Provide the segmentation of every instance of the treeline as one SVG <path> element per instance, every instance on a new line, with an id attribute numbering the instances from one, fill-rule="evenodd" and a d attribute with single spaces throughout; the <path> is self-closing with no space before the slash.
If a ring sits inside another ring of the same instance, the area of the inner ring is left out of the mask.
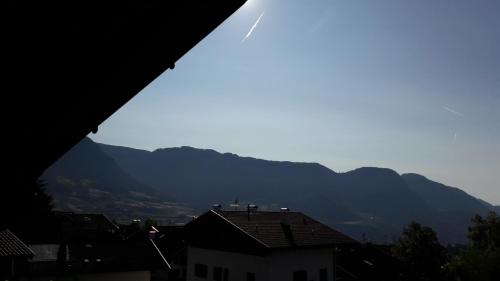
<path id="1" fill-rule="evenodd" d="M 400 279 L 407 281 L 436 281 L 440 280 L 453 281 L 500 281 L 500 218 L 494 211 L 483 217 L 477 214 L 472 220 L 468 232 L 469 244 L 457 250 L 453 247 L 444 248 L 439 242 L 435 231 L 429 227 L 423 226 L 415 222 L 410 223 L 404 230 L 392 249 L 393 255 L 401 261 L 403 265 Z"/>

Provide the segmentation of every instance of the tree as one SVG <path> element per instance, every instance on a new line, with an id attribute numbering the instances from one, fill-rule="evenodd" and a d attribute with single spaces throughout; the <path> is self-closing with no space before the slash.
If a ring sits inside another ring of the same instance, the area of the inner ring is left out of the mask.
<path id="1" fill-rule="evenodd" d="M 485 219 L 480 216 L 481 215 L 476 215 L 472 220 L 472 226 L 469 227 L 469 232 L 468 237 L 470 241 L 472 249 L 473 248 L 484 250 L 489 250 L 500 249 L 500 217 L 494 212 L 490 212 Z"/>
<path id="2" fill-rule="evenodd" d="M 152 227 L 154 227 L 158 226 L 158 225 L 157 221 L 154 220 L 150 218 L 149 218 L 145 220 L 144 226 L 146 230 L 148 230 Z"/>
<path id="3" fill-rule="evenodd" d="M 446 267 L 450 280 L 473 281 L 487 281 L 500 280 L 500 218 L 496 213 L 492 212 L 485 218 L 477 214 L 472 220 L 472 224 L 469 228 L 468 239 L 469 237 L 469 247 L 458 254 Z"/>
<path id="4" fill-rule="evenodd" d="M 393 248 L 393 254 L 404 263 L 404 273 L 403 280 L 427 281 L 436 280 L 442 280 L 442 269 L 447 261 L 446 249 L 439 243 L 435 231 L 428 227 L 424 227 L 415 222 L 411 222 L 405 229 Z"/>
<path id="5" fill-rule="evenodd" d="M 55 221 L 54 216 L 52 211 L 53 207 L 53 201 L 50 195 L 48 195 L 44 188 L 44 183 L 39 180 L 32 178 L 17 178 L 13 180 L 11 185 L 7 186 L 0 197 L 0 214 L 2 218 L 0 221 L 0 229 L 7 228 L 11 229 L 17 236 L 29 240 L 40 235 L 40 231 L 48 229 L 54 226 Z"/>

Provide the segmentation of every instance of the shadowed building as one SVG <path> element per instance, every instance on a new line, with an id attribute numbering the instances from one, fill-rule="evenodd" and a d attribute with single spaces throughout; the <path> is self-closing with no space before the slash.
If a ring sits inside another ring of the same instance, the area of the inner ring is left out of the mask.
<path id="1" fill-rule="evenodd" d="M 359 244 L 357 241 L 299 212 L 224 211 L 216 210 L 211 210 L 186 225 L 185 230 L 188 244 L 187 255 L 187 280 L 241 280 L 245 281 L 262 280 L 304 281 L 315 280 L 323 281 L 334 280 L 336 259 L 335 250 L 341 248 Z"/>
<path id="2" fill-rule="evenodd" d="M 77 214 L 66 212 L 56 212 L 60 228 L 55 230 L 55 236 L 46 238 L 42 237 L 35 243 L 29 245 L 34 254 L 33 258 L 29 261 L 23 269 L 23 276 L 27 276 L 33 280 L 54 280 L 62 277 L 71 279 L 80 280 L 163 280 L 157 278 L 167 274 L 171 267 L 166 261 L 154 240 L 145 229 L 138 228 L 126 233 L 103 215 L 99 214 Z"/>
<path id="3" fill-rule="evenodd" d="M 7 280 L 11 278 L 17 278 L 23 276 L 27 270 L 28 266 L 28 260 L 34 257 L 34 253 L 30 248 L 8 229 L 0 230 L 0 277 L 3 280 Z"/>

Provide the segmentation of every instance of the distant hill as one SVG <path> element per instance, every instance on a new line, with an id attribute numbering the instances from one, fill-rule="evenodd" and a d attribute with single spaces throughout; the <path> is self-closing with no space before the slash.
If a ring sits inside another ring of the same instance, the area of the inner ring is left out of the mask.
<path id="1" fill-rule="evenodd" d="M 283 200 L 298 200 L 304 196 L 305 188 L 317 191 L 324 190 L 331 186 L 336 175 L 334 172 L 318 164 L 268 161 L 228 154 L 221 154 L 212 150 L 204 150 L 187 147 L 164 149 L 149 152 L 134 150 L 130 151 L 126 148 L 101 145 L 102 150 L 115 159 L 123 169 L 142 181 L 163 190 L 167 191 L 180 201 L 185 202 L 201 208 L 206 208 L 214 203 L 223 203 L 232 202 L 237 198 L 263 204 L 270 201 Z"/>
<path id="2" fill-rule="evenodd" d="M 455 187 L 450 187 L 440 183 L 432 181 L 421 175 L 415 174 L 404 174 L 400 176 L 407 182 L 409 187 L 414 191 L 437 211 L 443 212 L 452 211 L 465 211 L 469 210 L 473 212 L 482 211 L 487 211 L 488 208 L 478 199 Z"/>
<path id="3" fill-rule="evenodd" d="M 155 215 L 171 215 L 176 214 L 183 208 L 172 202 L 173 198 L 164 191 L 156 189 L 142 182 L 131 176 L 120 167 L 113 158 L 102 152 L 101 148 L 89 138 L 85 138 L 45 171 L 41 178 L 46 184 L 47 189 L 53 196 L 58 209 L 77 212 L 89 212 L 104 213 L 114 217 L 122 218 L 127 217 L 151 217 Z M 187 210 L 188 214 L 192 210 Z"/>
<path id="4" fill-rule="evenodd" d="M 486 208 L 499 214 L 500 214 L 500 206 L 498 205 L 493 205 L 481 199 L 478 199 Z"/>
<path id="5" fill-rule="evenodd" d="M 266 210 L 284 206 L 303 211 L 355 237 L 381 241 L 389 241 L 398 235 L 406 224 L 413 220 L 427 224 L 438 230 L 440 237 L 444 242 L 466 243 L 465 234 L 471 218 L 476 213 L 484 214 L 495 207 L 486 206 L 478 200 L 459 189 L 449 187 L 429 180 L 422 176 L 415 174 L 400 175 L 389 169 L 365 167 L 345 173 L 337 173 L 317 163 L 299 163 L 262 160 L 209 150 L 186 147 L 159 149 L 152 152 L 110 145 L 100 144 L 101 149 L 118 163 L 123 169 L 136 178 L 161 190 L 165 190 L 180 201 L 200 209 L 206 209 L 216 202 L 226 206 L 238 199 L 242 205 L 246 203 L 256 203 Z"/>
<path id="6" fill-rule="evenodd" d="M 478 199 L 455 187 L 450 187 L 440 183 L 432 181 L 421 175 L 415 174 L 403 174 L 401 177 L 407 182 L 409 187 L 414 191 L 435 210 L 431 215 L 421 218 L 421 222 L 430 225 L 441 234 L 441 238 L 446 241 L 465 242 L 464 235 L 467 228 L 470 224 L 470 219 L 476 214 L 485 214 L 489 211 L 494 211 L 494 207 L 483 201 Z"/>
<path id="7" fill-rule="evenodd" d="M 273 210 L 284 207 L 302 211 L 356 238 L 390 243 L 412 219 L 432 227 L 437 231 L 441 240 L 446 243 L 465 243 L 467 227 L 473 214 L 485 214 L 490 210 L 498 210 L 496 206 L 475 198 L 461 190 L 432 181 L 418 174 L 406 174 L 400 175 L 391 169 L 364 167 L 345 173 L 337 173 L 317 163 L 301 163 L 264 160 L 190 147 L 168 148 L 149 151 L 95 143 L 87 137 L 47 170 L 43 176 L 50 192 L 54 195 L 58 208 L 75 211 L 102 212 L 115 217 L 129 217 L 182 216 L 186 218 L 219 202 L 226 208 L 237 200 L 243 208 L 248 203 L 258 204 L 261 209 Z"/>

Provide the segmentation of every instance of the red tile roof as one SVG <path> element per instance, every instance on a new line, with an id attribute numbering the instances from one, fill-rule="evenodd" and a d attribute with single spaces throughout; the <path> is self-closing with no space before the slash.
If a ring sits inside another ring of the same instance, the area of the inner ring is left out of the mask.
<path id="1" fill-rule="evenodd" d="M 249 216 L 247 211 L 218 211 L 212 211 L 236 226 L 244 232 L 269 248 L 304 247 L 333 245 L 351 243 L 357 243 L 357 241 L 315 220 L 299 212 L 280 212 L 252 211 Z"/>
<path id="2" fill-rule="evenodd" d="M 33 257 L 34 255 L 33 251 L 24 243 L 8 229 L 0 231 L 0 257 Z"/>

